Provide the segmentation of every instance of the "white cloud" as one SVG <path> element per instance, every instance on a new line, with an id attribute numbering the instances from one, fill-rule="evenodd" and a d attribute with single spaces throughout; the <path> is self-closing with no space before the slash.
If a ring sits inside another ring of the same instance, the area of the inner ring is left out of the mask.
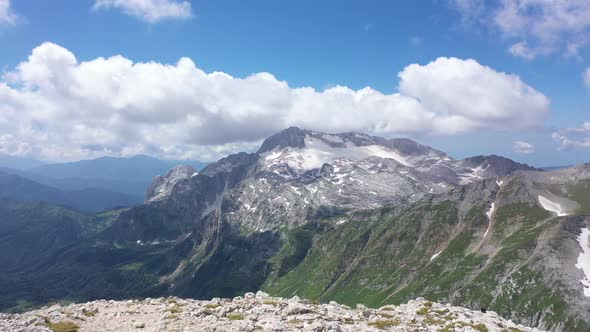
<path id="1" fill-rule="evenodd" d="M 590 67 L 587 67 L 583 73 L 583 80 L 586 86 L 590 88 Z"/>
<path id="2" fill-rule="evenodd" d="M 533 144 L 522 141 L 516 141 L 513 146 L 513 150 L 515 153 L 526 154 L 530 154 L 535 152 L 535 148 Z"/>
<path id="3" fill-rule="evenodd" d="M 18 20 L 18 16 L 14 13 L 11 7 L 11 1 L 9 0 L 0 0 L 0 25 L 12 25 L 16 24 Z"/>
<path id="4" fill-rule="evenodd" d="M 257 73 L 245 78 L 236 78 L 221 72 L 207 73 L 197 67 L 191 59 L 183 58 L 173 65 L 154 62 L 135 63 L 121 55 L 81 62 L 67 49 L 51 43 L 44 43 L 33 50 L 29 58 L 0 80 L 0 152 L 38 157 L 51 160 L 66 160 L 96 157 L 102 155 L 129 155 L 140 153 L 172 158 L 212 159 L 229 152 L 253 147 L 270 134 L 292 125 L 331 132 L 360 131 L 388 136 L 399 135 L 419 136 L 427 134 L 448 135 L 482 129 L 517 130 L 541 126 L 549 110 L 549 100 L 515 76 L 495 71 L 474 61 L 454 58 L 440 58 L 426 65 L 412 64 L 399 73 L 399 93 L 385 94 L 368 87 L 358 90 L 337 86 L 319 91 L 309 87 L 295 88 L 267 73 Z"/>
<path id="5" fill-rule="evenodd" d="M 163 20 L 172 19 L 187 19 L 192 17 L 192 11 L 190 2 L 186 1 L 170 0 L 95 0 L 93 8 L 97 10 L 115 8 L 122 10 L 125 14 L 136 17 L 150 23 L 156 23 Z"/>
<path id="6" fill-rule="evenodd" d="M 586 122 L 579 127 L 568 128 L 562 129 L 553 133 L 552 136 L 553 139 L 560 144 L 562 149 L 579 148 L 590 148 L 590 122 Z"/>
<path id="7" fill-rule="evenodd" d="M 450 3 L 461 15 L 463 22 L 467 24 L 479 23 L 482 19 L 482 15 L 484 14 L 486 8 L 484 0 L 449 0 Z"/>
<path id="8" fill-rule="evenodd" d="M 528 59 L 532 59 L 538 56 L 561 52 L 567 56 L 578 56 L 578 51 L 589 41 L 587 36 L 590 31 L 590 1 L 586 0 L 503 0 L 491 2 L 485 2 L 481 0 L 449 0 L 451 4 L 461 15 L 464 21 L 482 23 L 499 32 L 514 43 L 509 49 L 510 54 Z"/>
<path id="9" fill-rule="evenodd" d="M 489 67 L 481 65 L 474 60 L 463 60 L 455 58 L 440 58 L 424 66 L 416 64 L 409 65 L 398 75 L 400 79 L 400 92 L 402 96 L 414 98 L 427 113 L 432 115 L 433 130 L 439 133 L 459 133 L 482 128 L 505 129 L 513 129 L 532 128 L 542 123 L 549 110 L 549 101 L 545 96 L 524 83 L 518 76 L 495 71 Z"/>
<path id="10" fill-rule="evenodd" d="M 523 58 L 528 60 L 532 60 L 538 56 L 543 55 L 548 55 L 554 52 L 555 50 L 554 48 L 546 47 L 535 47 L 531 48 L 524 42 L 519 42 L 512 45 L 508 50 L 508 52 L 515 56 Z"/>

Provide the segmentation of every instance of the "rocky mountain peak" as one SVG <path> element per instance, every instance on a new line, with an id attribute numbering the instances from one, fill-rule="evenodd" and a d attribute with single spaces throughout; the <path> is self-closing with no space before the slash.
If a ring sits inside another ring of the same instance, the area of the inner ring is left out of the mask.
<path id="1" fill-rule="evenodd" d="M 397 155 L 415 158 L 415 157 L 426 156 L 450 159 L 444 152 L 437 150 L 425 145 L 420 144 L 408 138 L 402 138 L 388 139 L 356 132 L 334 133 L 326 133 L 317 131 L 302 129 L 295 127 L 290 127 L 275 134 L 266 139 L 258 151 L 259 155 L 268 155 L 272 151 L 276 152 L 283 150 L 318 150 L 323 156 L 332 155 L 335 157 L 350 157 L 351 152 L 356 155 L 351 157 L 358 157 L 359 148 L 366 147 L 375 147 L 372 149 L 367 149 L 360 157 L 378 156 L 385 151 L 393 151 Z"/>
<path id="2" fill-rule="evenodd" d="M 463 161 L 463 165 L 467 167 L 476 167 L 486 174 L 484 176 L 490 178 L 497 177 L 512 173 L 519 170 L 538 170 L 526 164 L 519 163 L 504 157 L 496 155 L 490 155 L 488 156 L 481 155 L 467 158 Z"/>
<path id="3" fill-rule="evenodd" d="M 305 145 L 305 139 L 306 135 L 310 133 L 310 131 L 301 129 L 297 127 L 290 127 L 271 136 L 264 140 L 258 152 L 260 154 L 270 151 L 277 148 L 293 147 L 291 148 L 303 148 Z"/>
<path id="4" fill-rule="evenodd" d="M 171 170 L 164 176 L 157 176 L 148 188 L 146 193 L 145 202 L 147 203 L 158 200 L 162 198 L 167 196 L 173 189 L 176 184 L 180 181 L 189 178 L 198 174 L 195 168 L 189 165 L 178 165 Z"/>

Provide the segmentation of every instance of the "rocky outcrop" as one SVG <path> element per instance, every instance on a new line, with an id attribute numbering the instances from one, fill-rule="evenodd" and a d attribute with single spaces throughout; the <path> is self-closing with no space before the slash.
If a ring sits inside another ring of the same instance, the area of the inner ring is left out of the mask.
<path id="1" fill-rule="evenodd" d="M 186 165 L 180 165 L 170 170 L 166 176 L 157 176 L 148 188 L 146 193 L 145 202 L 147 203 L 161 199 L 169 195 L 172 191 L 174 187 L 179 181 L 187 179 L 193 176 L 198 174 L 196 170 L 192 166 Z"/>
<path id="2" fill-rule="evenodd" d="M 257 294 L 247 293 L 242 297 L 231 299 L 214 299 L 210 301 L 201 301 L 182 299 L 172 297 L 168 298 L 120 301 L 107 301 L 103 300 L 65 306 L 56 305 L 17 315 L 0 314 L 0 330 L 5 331 L 116 331 L 317 331 L 465 331 L 523 331 L 541 331 L 534 328 L 525 327 L 499 317 L 496 313 L 475 311 L 431 302 L 420 298 L 398 306 L 385 306 L 378 309 L 370 309 L 360 305 L 354 309 L 334 302 L 326 304 L 313 303 L 295 297 L 288 299 L 272 297 L 259 291 Z"/>

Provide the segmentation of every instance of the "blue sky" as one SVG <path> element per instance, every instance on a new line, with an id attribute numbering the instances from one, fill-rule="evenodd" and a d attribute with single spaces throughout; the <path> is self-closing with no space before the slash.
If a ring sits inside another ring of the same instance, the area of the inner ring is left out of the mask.
<path id="1" fill-rule="evenodd" d="M 48 99 L 49 89 L 18 68 L 43 43 L 50 42 L 75 56 L 77 63 L 120 55 L 134 63 L 150 62 L 175 66 L 181 57 L 190 58 L 198 69 L 208 73 L 219 71 L 240 79 L 259 72 L 270 72 L 278 82 L 286 81 L 290 88 L 311 87 L 320 93 L 335 86 L 344 86 L 356 91 L 367 86 L 387 96 L 400 92 L 399 73 L 412 64 L 418 64 L 428 71 L 428 64 L 440 57 L 475 60 L 481 67 L 490 67 L 495 72 L 516 75 L 523 83 L 548 99 L 548 112 L 533 124 L 521 127 L 516 124 L 542 113 L 541 106 L 531 106 L 526 119 L 519 112 L 519 101 L 528 108 L 529 100 L 515 100 L 514 116 L 503 114 L 507 127 L 473 124 L 464 132 L 445 134 L 439 125 L 418 126 L 404 133 L 404 125 L 382 125 L 380 120 L 370 121 L 360 129 L 384 136 L 408 136 L 443 150 L 455 157 L 495 153 L 536 165 L 561 165 L 590 161 L 590 128 L 583 127 L 590 119 L 590 89 L 584 82 L 584 72 L 589 65 L 585 34 L 590 26 L 590 6 L 574 0 L 560 9 L 573 17 L 576 25 L 557 28 L 550 25 L 527 26 L 526 22 L 551 20 L 538 11 L 523 10 L 518 19 L 506 23 L 501 3 L 471 0 L 399 1 L 226 1 L 187 1 L 161 0 L 159 4 L 182 5 L 184 12 L 165 15 L 155 0 L 104 0 L 100 7 L 97 1 L 38 0 L 9 0 L 9 19 L 0 24 L 0 63 L 6 85 L 24 97 L 32 91 Z M 106 133 L 104 123 L 92 127 L 89 121 L 96 113 L 84 113 L 79 109 L 97 107 L 84 91 L 84 98 L 76 96 L 76 108 L 84 119 L 67 124 L 92 135 L 59 136 L 67 127 L 56 127 L 54 123 L 70 117 L 54 110 L 74 103 L 63 93 L 56 99 L 10 107 L 12 127 L 0 128 L 9 133 L 0 142 L 1 152 L 50 160 L 88 158 L 103 155 L 146 153 L 162 157 L 209 159 L 241 149 L 251 149 L 260 139 L 284 125 L 312 123 L 317 129 L 332 131 L 358 129 L 352 125 L 336 123 L 323 126 L 319 117 L 315 123 L 286 114 L 279 124 L 272 121 L 273 116 L 254 118 L 257 128 L 243 129 L 235 115 L 206 114 L 219 126 L 213 133 L 193 136 L 194 141 L 175 142 L 173 134 L 144 141 L 137 139 L 147 132 L 192 132 L 202 127 L 180 128 L 148 125 L 144 118 L 135 115 L 137 132 L 132 134 L 110 114 L 107 122 L 116 129 Z M 173 92 L 165 101 L 142 107 L 177 105 L 186 94 Z M 319 110 L 338 118 L 337 101 Z M 284 101 L 274 99 L 261 105 L 251 105 L 252 109 L 263 109 L 270 104 L 280 108 Z M 422 102 L 426 92 L 413 89 L 404 93 Z M 20 118 L 16 111 L 20 107 L 31 107 L 31 114 Z M 513 46 L 520 43 L 527 46 L 520 54 Z M 523 149 L 514 148 L 517 141 L 530 144 Z M 190 120 L 199 123 L 199 114 L 191 113 Z M 37 108 L 49 104 L 46 116 Z M 126 148 L 113 147 L 124 140 Z M 238 99 L 240 103 L 257 103 L 251 100 Z M 124 112 L 119 104 L 112 112 Z M 42 141 L 50 141 L 51 148 L 44 147 Z M 394 110 L 383 117 L 396 117 Z M 449 95 L 460 96 L 460 91 L 454 91 Z M 442 104 L 434 101 L 424 107 Z M 485 123 L 486 119 L 478 116 L 476 120 Z M 144 8 L 132 8 L 143 2 Z M 187 123 L 181 116 L 176 122 Z M 231 131 L 226 137 L 215 136 Z M 288 105 L 300 103 L 287 100 Z M 201 135 L 214 135 L 213 139 Z"/>

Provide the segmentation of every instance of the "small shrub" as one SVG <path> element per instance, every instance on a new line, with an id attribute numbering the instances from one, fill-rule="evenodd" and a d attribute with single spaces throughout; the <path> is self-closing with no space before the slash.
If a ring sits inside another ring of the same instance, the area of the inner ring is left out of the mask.
<path id="1" fill-rule="evenodd" d="M 93 317 L 98 313 L 98 309 L 88 310 L 84 308 L 82 311 L 84 316 L 89 317 Z"/>
<path id="2" fill-rule="evenodd" d="M 482 332 L 489 332 L 488 328 L 484 324 L 480 323 L 480 324 L 473 325 L 470 327 L 472 327 L 476 330 Z"/>
<path id="3" fill-rule="evenodd" d="M 424 307 L 419 309 L 415 312 L 420 315 L 425 315 L 429 314 L 430 309 L 426 307 Z"/>
<path id="4" fill-rule="evenodd" d="M 264 299 L 263 304 L 277 306 L 280 304 L 280 301 L 272 300 L 265 300 Z"/>
<path id="5" fill-rule="evenodd" d="M 448 324 L 444 327 L 438 330 L 437 332 L 451 332 L 455 330 L 454 327 L 456 326 L 452 323 Z"/>
<path id="6" fill-rule="evenodd" d="M 68 321 L 64 321 L 55 323 L 49 322 L 47 325 L 48 328 L 55 332 L 78 332 L 79 328 L 80 327 L 76 324 L 72 322 Z"/>
<path id="7" fill-rule="evenodd" d="M 172 307 L 174 308 L 168 308 L 166 311 L 170 312 L 172 314 L 177 314 L 182 312 L 183 311 L 182 309 L 177 307 Z"/>
<path id="8" fill-rule="evenodd" d="M 430 301 L 428 301 L 423 304 L 424 307 L 428 307 L 428 308 L 432 307 L 433 303 Z"/>
<path id="9" fill-rule="evenodd" d="M 231 314 L 227 315 L 227 317 L 229 320 L 235 321 L 238 320 L 242 320 L 244 319 L 244 315 L 240 314 Z"/>
<path id="10" fill-rule="evenodd" d="M 432 317 L 428 317 L 423 321 L 430 325 L 441 325 L 447 322 L 447 320 L 445 319 L 436 318 Z"/>
<path id="11" fill-rule="evenodd" d="M 208 309 L 212 309 L 217 308 L 221 306 L 221 304 L 215 303 L 209 303 L 211 304 L 206 304 L 204 307 Z"/>
<path id="12" fill-rule="evenodd" d="M 377 314 L 379 315 L 386 318 L 393 318 L 394 316 L 394 315 L 386 313 L 380 312 Z"/>
<path id="13" fill-rule="evenodd" d="M 450 321 L 456 318 L 456 315 L 452 314 L 447 314 L 449 315 L 444 315 L 446 316 L 442 317 L 448 321 Z"/>
<path id="14" fill-rule="evenodd" d="M 369 322 L 368 325 L 373 326 L 379 329 L 385 329 L 396 326 L 400 324 L 400 321 L 398 320 L 377 320 L 379 321 Z"/>
<path id="15" fill-rule="evenodd" d="M 434 310 L 432 311 L 438 314 L 441 315 L 447 314 L 450 311 L 447 309 L 440 309 L 438 310 Z"/>

